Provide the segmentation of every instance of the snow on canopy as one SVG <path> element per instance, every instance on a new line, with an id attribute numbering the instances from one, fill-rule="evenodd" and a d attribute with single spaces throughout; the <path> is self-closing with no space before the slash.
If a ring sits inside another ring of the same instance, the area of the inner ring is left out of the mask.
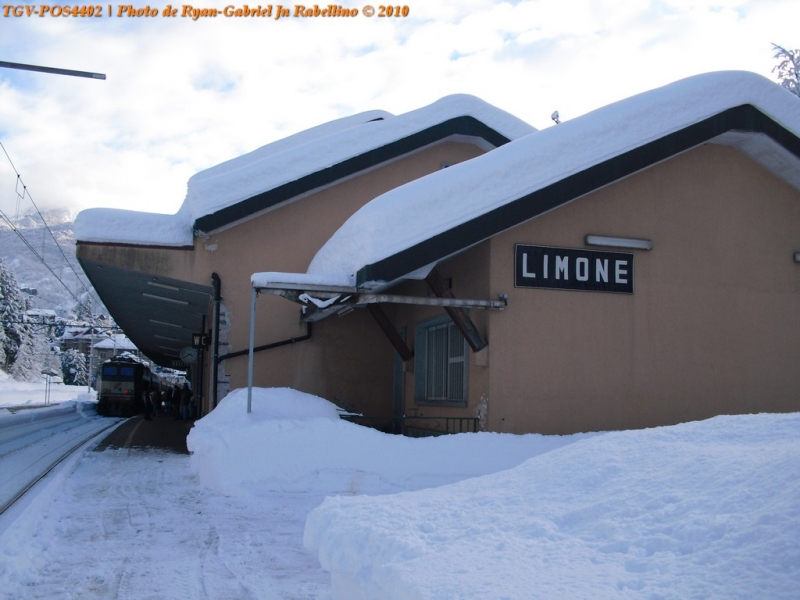
<path id="1" fill-rule="evenodd" d="M 800 136 L 800 105 L 797 98 L 767 78 L 748 72 L 731 71 L 699 75 L 617 102 L 535 134 L 515 140 L 489 153 L 411 182 L 377 197 L 352 215 L 319 251 L 307 270 L 309 282 L 320 276 L 340 286 L 354 286 L 360 269 L 583 170 L 734 107 L 750 104 L 796 135 Z M 287 274 L 254 274 L 253 281 L 291 279 Z"/>
<path id="2" fill-rule="evenodd" d="M 87 209 L 79 214 L 75 223 L 76 240 L 88 242 L 104 242 L 167 246 L 191 246 L 193 242 L 193 225 L 196 220 L 247 199 L 364 153 L 409 136 L 455 117 L 471 116 L 512 140 L 536 131 L 532 126 L 472 95 L 450 95 L 430 105 L 398 116 L 382 111 L 369 111 L 327 123 L 264 146 L 254 151 L 198 173 L 189 179 L 187 191 L 183 204 L 176 214 L 168 215 L 104 208 Z"/>

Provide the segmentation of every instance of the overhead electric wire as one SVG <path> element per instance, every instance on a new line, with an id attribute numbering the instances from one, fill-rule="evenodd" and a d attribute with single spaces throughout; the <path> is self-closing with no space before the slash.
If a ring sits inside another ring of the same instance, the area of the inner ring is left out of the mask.
<path id="1" fill-rule="evenodd" d="M 17 177 L 17 181 L 22 185 L 23 191 L 22 197 L 23 199 L 27 196 L 40 218 L 66 263 L 75 276 L 77 281 L 86 293 L 92 295 L 92 290 L 88 288 L 81 279 L 78 273 L 64 252 L 58 241 L 32 197 L 4 146 L 0 140 L 0 145 L 10 165 Z M 1 209 L 0 213 L 18 236 L 22 239 L 25 244 L 37 257 L 78 303 L 80 300 L 69 288 L 53 270 L 47 263 L 44 257 L 36 251 L 33 247 L 6 215 Z M 95 293 L 94 300 L 102 307 L 102 303 Z M 16 195 L 20 197 L 18 190 Z"/>
<path id="2" fill-rule="evenodd" d="M 61 279 L 39 253 L 22 234 L 11 221 L 5 213 L 0 208 L 0 214 L 13 230 L 20 238 L 23 242 L 34 254 L 51 273 L 62 285 L 77 303 L 79 300 L 75 294 L 70 289 Z"/>

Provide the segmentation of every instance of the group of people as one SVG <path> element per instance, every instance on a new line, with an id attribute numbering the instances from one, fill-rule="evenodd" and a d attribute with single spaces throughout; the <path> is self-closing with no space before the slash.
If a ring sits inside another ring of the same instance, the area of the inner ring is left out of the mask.
<path id="1" fill-rule="evenodd" d="M 166 416 L 174 416 L 176 420 L 188 421 L 195 418 L 195 404 L 194 395 L 186 382 L 183 387 L 173 386 L 168 386 L 162 391 L 155 387 L 143 391 L 144 413 L 144 419 L 149 420 L 162 414 Z"/>

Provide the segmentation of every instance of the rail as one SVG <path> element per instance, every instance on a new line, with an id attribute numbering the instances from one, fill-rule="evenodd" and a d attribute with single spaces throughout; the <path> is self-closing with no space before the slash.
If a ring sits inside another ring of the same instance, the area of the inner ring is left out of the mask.
<path id="1" fill-rule="evenodd" d="M 119 419 L 87 419 L 74 413 L 71 415 L 63 413 L 57 417 L 13 423 L 3 423 L 0 447 L 0 471 L 3 475 L 0 487 L 0 515 L 4 514 L 32 488 L 78 449 L 120 423 Z M 29 428 L 34 423 L 40 426 L 38 431 L 33 431 Z M 58 430 L 60 424 L 67 428 Z M 12 421 L 12 417 L 3 421 Z"/>

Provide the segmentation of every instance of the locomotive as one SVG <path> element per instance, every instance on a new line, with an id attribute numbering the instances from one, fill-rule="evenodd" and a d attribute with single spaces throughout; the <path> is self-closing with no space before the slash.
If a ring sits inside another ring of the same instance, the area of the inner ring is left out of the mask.
<path id="1" fill-rule="evenodd" d="M 97 382 L 98 413 L 105 416 L 114 416 L 129 417 L 144 412 L 144 395 L 154 389 L 160 394 L 161 386 L 161 379 L 151 371 L 149 367 L 134 356 L 122 354 L 106 361 L 99 367 Z"/>

